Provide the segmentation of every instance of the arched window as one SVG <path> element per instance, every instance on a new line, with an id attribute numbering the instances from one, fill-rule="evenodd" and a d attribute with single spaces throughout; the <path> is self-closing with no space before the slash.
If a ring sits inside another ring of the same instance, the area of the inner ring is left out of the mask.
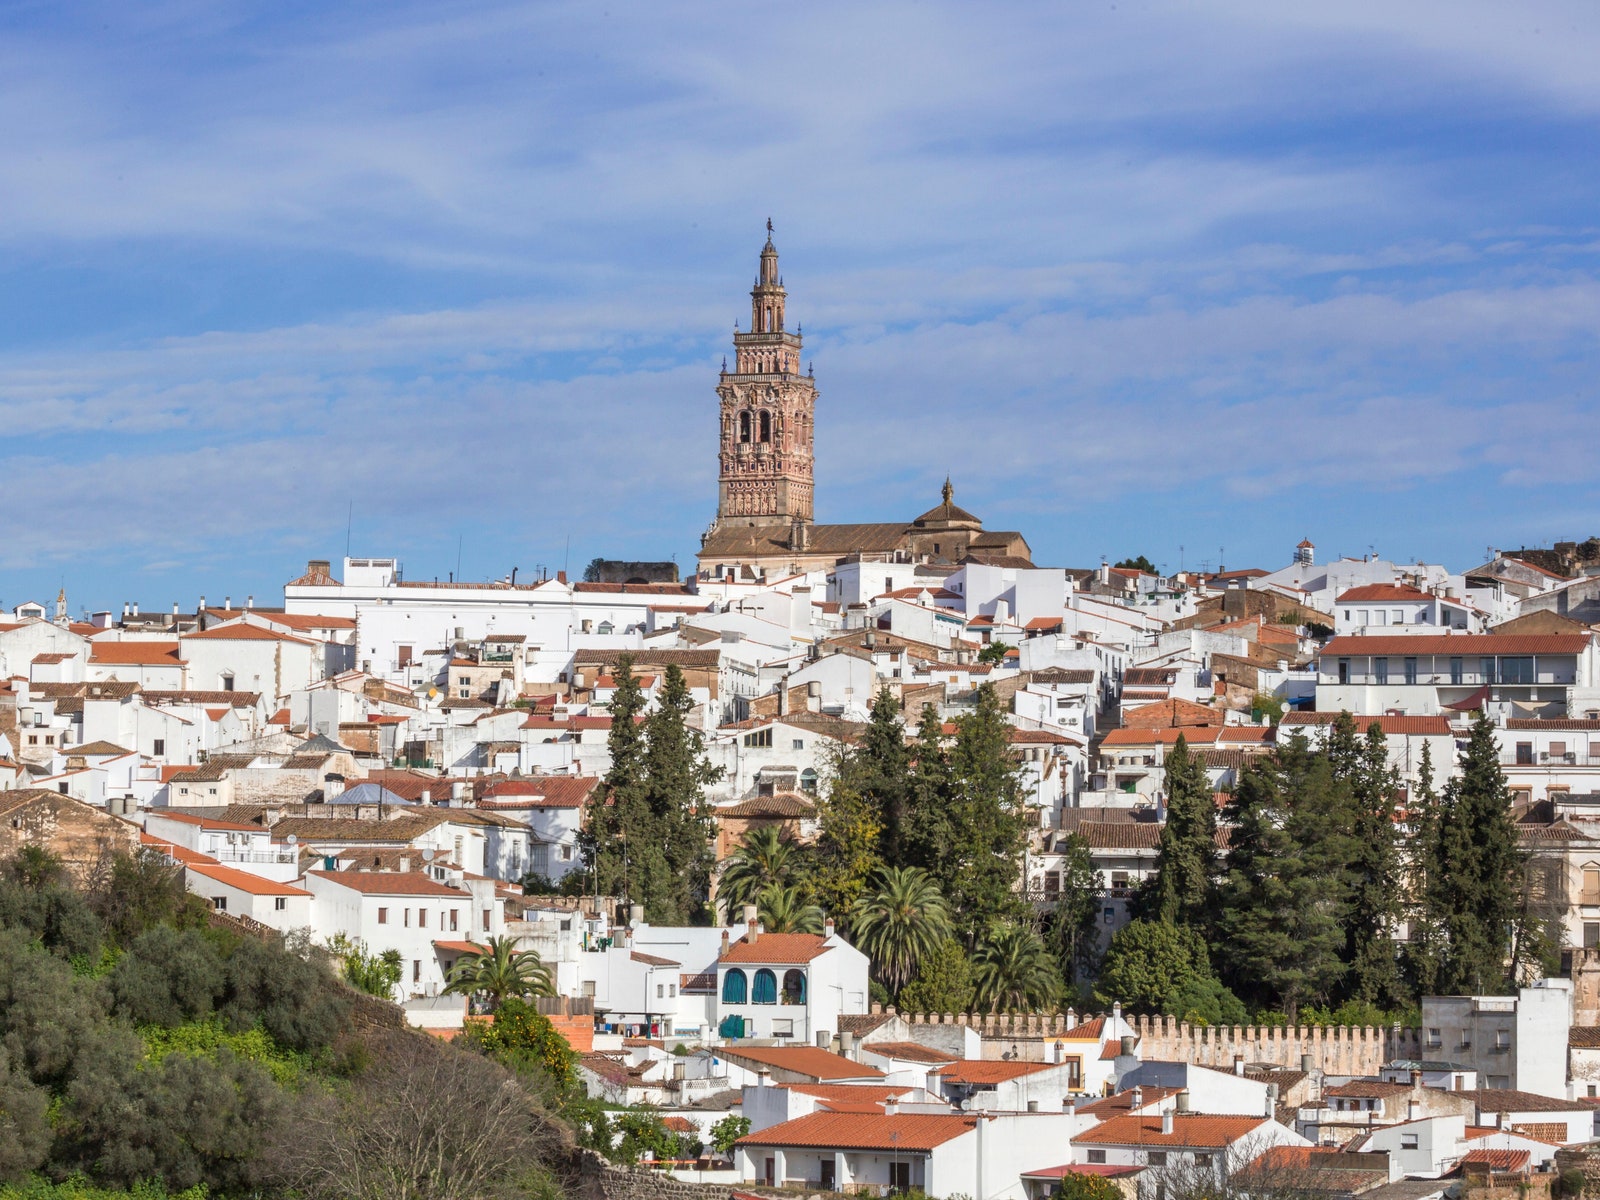
<path id="1" fill-rule="evenodd" d="M 783 1003 L 790 1005 L 802 1005 L 806 1003 L 806 977 L 804 972 L 798 969 L 791 969 L 786 971 L 783 980 Z"/>
<path id="2" fill-rule="evenodd" d="M 771 441 L 772 430 L 771 413 L 763 410 L 760 415 L 760 441 L 766 443 Z"/>
<path id="3" fill-rule="evenodd" d="M 777 1004 L 777 982 L 774 972 L 769 969 L 763 968 L 755 972 L 752 998 L 751 1002 L 755 1004 Z"/>
<path id="4" fill-rule="evenodd" d="M 765 332 L 771 332 L 773 328 L 773 311 L 770 305 L 765 309 Z"/>
<path id="5" fill-rule="evenodd" d="M 741 969 L 730 969 L 724 976 L 722 992 L 722 1002 L 730 1004 L 743 1004 L 747 1002 L 747 977 Z"/>
<path id="6" fill-rule="evenodd" d="M 739 413 L 739 423 L 740 435 L 739 439 L 741 443 L 749 443 L 751 440 L 751 413 L 747 410 Z"/>
<path id="7" fill-rule="evenodd" d="M 801 772 L 799 779 L 801 790 L 808 794 L 815 794 L 818 786 L 818 773 L 812 768 L 808 767 Z"/>

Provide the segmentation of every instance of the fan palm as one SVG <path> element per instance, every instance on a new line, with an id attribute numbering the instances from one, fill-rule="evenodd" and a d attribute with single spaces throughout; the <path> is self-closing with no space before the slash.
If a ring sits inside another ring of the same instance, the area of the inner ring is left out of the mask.
<path id="1" fill-rule="evenodd" d="M 741 905 L 757 903 L 760 893 L 768 886 L 791 886 L 798 880 L 800 864 L 795 843 L 786 836 L 780 825 L 757 826 L 747 831 L 738 850 L 728 861 L 718 882 L 717 899 L 725 905 L 730 920 Z"/>
<path id="2" fill-rule="evenodd" d="M 852 930 L 858 947 L 871 958 L 880 980 L 894 992 L 906 984 L 915 974 L 919 962 L 952 933 L 947 904 L 926 871 L 919 868 L 886 868 L 876 874 L 869 889 L 852 908 Z"/>
<path id="3" fill-rule="evenodd" d="M 535 951 L 516 949 L 514 939 L 507 937 L 491 937 L 483 951 L 459 958 L 450 973 L 445 992 L 459 994 L 487 994 L 494 1009 L 509 996 L 550 996 L 554 994 L 551 972 Z"/>
<path id="4" fill-rule="evenodd" d="M 757 899 L 759 917 L 765 932 L 822 934 L 824 926 L 824 913 L 820 907 L 806 902 L 805 896 L 799 887 L 772 884 L 761 891 Z"/>
<path id="5" fill-rule="evenodd" d="M 974 954 L 977 1002 L 980 1008 L 996 1011 L 1035 1010 L 1047 1006 L 1057 998 L 1060 983 L 1058 964 L 1038 934 L 1026 927 L 1008 924 L 995 926 Z"/>

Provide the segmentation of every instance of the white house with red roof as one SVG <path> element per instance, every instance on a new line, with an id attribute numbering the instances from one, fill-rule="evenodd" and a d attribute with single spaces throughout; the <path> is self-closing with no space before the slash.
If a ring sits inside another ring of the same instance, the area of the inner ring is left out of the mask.
<path id="1" fill-rule="evenodd" d="M 1425 590 L 1409 582 L 1367 584 L 1346 589 L 1336 595 L 1333 614 L 1335 634 L 1402 634 L 1410 632 L 1435 633 L 1445 630 L 1480 632 L 1484 629 L 1488 615 L 1460 595 L 1451 585 L 1435 584 Z"/>
<path id="2" fill-rule="evenodd" d="M 867 1013 L 869 958 L 837 934 L 830 920 L 824 934 L 766 933 L 748 917 L 745 935 L 727 941 L 716 963 L 716 1032 L 723 1040 L 774 1039 L 813 1042 L 819 1034 L 839 1032 L 841 1015 Z"/>
<path id="3" fill-rule="evenodd" d="M 187 668 L 188 686 L 213 690 L 258 692 L 276 699 L 318 683 L 328 672 L 326 644 L 242 618 L 180 637 L 180 654 Z"/>
<path id="4" fill-rule="evenodd" d="M 115 630 L 89 641 L 84 678 L 91 681 L 113 680 L 124 683 L 136 683 L 145 688 L 162 689 L 181 689 L 187 686 L 187 667 L 182 657 L 178 640 L 132 635 L 125 637 Z"/>
<path id="5" fill-rule="evenodd" d="M 1109 1118 L 1072 1138 L 1071 1161 L 1092 1165 L 1141 1167 L 1138 1192 L 1142 1200 L 1152 1200 L 1162 1194 L 1165 1178 L 1172 1173 L 1185 1180 L 1211 1172 L 1219 1183 L 1276 1145 L 1310 1147 L 1310 1142 L 1268 1115 L 1222 1115 L 1177 1111 L 1181 1093 L 1158 1115 L 1122 1115 Z"/>
<path id="6" fill-rule="evenodd" d="M 311 928 L 312 923 L 312 893 L 296 885 L 267 878 L 253 872 L 216 862 L 186 861 L 184 865 L 186 887 L 191 892 L 204 898 L 214 910 L 231 916 L 251 919 L 284 933 Z"/>
<path id="7" fill-rule="evenodd" d="M 740 1177 L 748 1183 L 827 1191 L 882 1193 L 920 1188 L 928 1196 L 978 1195 L 988 1200 L 1027 1200 L 1022 1173 L 1058 1164 L 1071 1137 L 1091 1121 L 1064 1111 L 998 1114 L 905 1112 L 892 1103 L 880 1114 L 845 1111 L 821 1111 L 750 1133 L 735 1143 L 735 1166 Z"/>
<path id="8" fill-rule="evenodd" d="M 477 801 L 478 808 L 514 817 L 527 823 L 533 839 L 528 870 L 557 883 L 582 865 L 578 842 L 587 807 L 601 782 L 597 776 L 557 775 L 535 775 L 500 780 L 486 787 Z"/>
<path id="9" fill-rule="evenodd" d="M 226 866 L 280 882 L 288 882 L 299 876 L 298 855 L 294 845 L 274 841 L 270 829 L 262 825 L 232 822 L 167 808 L 150 810 L 143 815 L 144 828 L 151 836 L 209 857 Z"/>

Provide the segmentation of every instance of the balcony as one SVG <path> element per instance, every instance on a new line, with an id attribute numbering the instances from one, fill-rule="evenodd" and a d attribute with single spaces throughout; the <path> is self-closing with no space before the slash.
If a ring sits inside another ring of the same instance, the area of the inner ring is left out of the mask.
<path id="1" fill-rule="evenodd" d="M 1545 768 L 1566 766 L 1583 767 L 1593 767 L 1600 766 L 1600 756 L 1578 751 L 1554 752 L 1541 751 L 1534 753 L 1512 751 L 1500 753 L 1499 761 L 1502 766 L 1541 767 Z"/>
<path id="2" fill-rule="evenodd" d="M 297 863 L 297 850 L 286 847 L 267 851 L 224 848 L 209 852 L 219 861 L 225 863 L 242 863 L 263 865 L 292 864 Z"/>

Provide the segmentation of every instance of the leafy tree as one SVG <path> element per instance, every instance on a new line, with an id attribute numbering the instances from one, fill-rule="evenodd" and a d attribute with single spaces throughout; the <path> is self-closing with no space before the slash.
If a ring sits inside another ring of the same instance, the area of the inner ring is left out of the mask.
<path id="1" fill-rule="evenodd" d="M 45 1163 L 51 1149 L 53 1134 L 48 1118 L 51 1095 L 27 1078 L 24 1071 L 12 1067 L 8 1053 L 0 1048 L 0 1184 L 16 1182 Z"/>
<path id="2" fill-rule="evenodd" d="M 511 995 L 496 1008 L 491 1025 L 474 1027 L 478 1047 L 505 1066 L 518 1070 L 534 1069 L 544 1074 L 561 1090 L 573 1087 L 577 1055 L 551 1021 L 524 1000 Z"/>
<path id="3" fill-rule="evenodd" d="M 1280 724 L 1286 710 L 1286 704 L 1283 698 L 1267 693 L 1258 692 L 1253 697 L 1251 706 L 1252 716 L 1265 716 L 1269 724 L 1276 726 Z"/>
<path id="4" fill-rule="evenodd" d="M 1327 755 L 1312 754 L 1298 733 L 1274 756 L 1251 764 L 1243 772 L 1228 809 L 1233 826 L 1227 879 L 1222 891 L 1222 960 L 1235 987 L 1261 1003 L 1276 1003 L 1292 1021 L 1300 1004 L 1325 1002 L 1342 978 L 1344 938 L 1342 927 L 1344 880 L 1334 866 L 1345 858 L 1338 787 L 1331 775 Z"/>
<path id="5" fill-rule="evenodd" d="M 1112 1180 L 1100 1175 L 1086 1175 L 1070 1173 L 1061 1180 L 1052 1194 L 1052 1200 L 1123 1200 L 1123 1193 Z"/>
<path id="6" fill-rule="evenodd" d="M 975 711 L 958 718 L 955 742 L 946 755 L 939 743 L 942 732 L 931 707 L 924 710 L 912 783 L 919 820 L 906 837 L 909 861 L 927 870 L 946 900 L 960 937 L 972 947 L 992 924 L 1023 919 L 1027 910 L 1018 889 L 1028 823 L 1020 776 L 1022 766 L 1010 748 L 1010 729 L 992 684 L 979 687 Z"/>
<path id="7" fill-rule="evenodd" d="M 1106 952 L 1095 988 L 1095 1000 L 1104 1007 L 1119 1002 L 1127 1012 L 1143 1013 L 1172 1013 L 1182 995 L 1192 995 L 1209 981 L 1214 981 L 1204 943 L 1194 930 L 1164 922 L 1138 918 L 1116 932 Z"/>
<path id="8" fill-rule="evenodd" d="M 857 947 L 870 957 L 876 975 L 895 993 L 914 976 L 920 963 L 951 935 L 951 926 L 946 903 L 928 873 L 919 868 L 888 868 L 874 878 L 874 886 L 859 900 L 851 918 Z"/>
<path id="9" fill-rule="evenodd" d="M 224 961 L 209 941 L 195 930 L 179 931 L 167 926 L 155 926 L 135 939 L 110 973 L 110 985 L 116 1009 L 138 1025 L 172 1026 L 209 1017 L 225 990 L 227 981 Z"/>
<path id="10" fill-rule="evenodd" d="M 591 583 L 601 582 L 602 567 L 605 561 L 602 557 L 595 557 L 586 565 L 583 575 L 583 581 Z"/>
<path id="11" fill-rule="evenodd" d="M 795 886 L 768 885 L 757 897 L 758 916 L 764 928 L 770 932 L 820 934 L 824 931 L 825 916 L 820 906 L 808 903 L 802 890 Z"/>
<path id="12" fill-rule="evenodd" d="M 1135 557 L 1124 559 L 1114 564 L 1114 568 L 1137 570 L 1147 574 L 1157 574 L 1157 568 L 1147 557 L 1141 554 Z"/>
<path id="13" fill-rule="evenodd" d="M 498 1009 L 509 997 L 542 996 L 553 995 L 552 973 L 534 950 L 516 950 L 515 939 L 509 936 L 491 936 L 483 951 L 459 957 L 450 973 L 445 992 L 466 995 L 482 994 L 489 997 L 491 1010 Z"/>
<path id="14" fill-rule="evenodd" d="M 1063 855 L 1061 894 L 1055 906 L 1046 919 L 1046 940 L 1057 958 L 1062 976 L 1070 986 L 1092 975 L 1097 951 L 1097 921 L 1101 906 L 1101 889 L 1099 876 L 1093 865 L 1091 850 L 1082 835 L 1072 834 L 1062 840 L 1057 847 Z"/>
<path id="15" fill-rule="evenodd" d="M 90 885 L 87 900 L 103 922 L 109 940 L 118 945 L 126 945 L 147 929 L 157 924 L 196 925 L 204 921 L 204 911 L 198 898 L 190 895 L 185 888 L 182 870 L 153 850 L 147 849 L 133 855 L 118 852 L 98 866 Z"/>
<path id="16" fill-rule="evenodd" d="M 731 1155 L 736 1141 L 750 1132 L 751 1126 L 750 1118 L 730 1114 L 716 1122 L 710 1129 L 711 1144 L 718 1153 L 725 1157 Z"/>
<path id="17" fill-rule="evenodd" d="M 1161 830 L 1155 872 L 1142 898 L 1141 913 L 1158 921 L 1191 927 L 1204 936 L 1211 930 L 1215 915 L 1215 878 L 1217 873 L 1216 810 L 1209 779 L 1201 760 L 1189 750 L 1186 738 L 1180 734 L 1165 762 L 1165 788 L 1167 796 L 1167 820 Z"/>
<path id="18" fill-rule="evenodd" d="M 65 868 L 60 858 L 41 846 L 25 843 L 5 865 L 6 874 L 27 889 L 38 892 L 59 884 L 65 879 Z"/>
<path id="19" fill-rule="evenodd" d="M 370 953 L 363 943 L 350 941 L 341 934 L 330 942 L 329 947 L 339 963 L 341 975 L 348 984 L 360 991 L 384 999 L 392 1000 L 403 975 L 403 962 L 399 951 L 393 947 L 378 953 Z"/>
<path id="20" fill-rule="evenodd" d="M 1461 758 L 1461 774 L 1447 783 L 1440 808 L 1438 909 L 1446 942 L 1438 986 L 1447 994 L 1492 992 L 1506 985 L 1512 950 L 1512 933 L 1519 920 L 1519 894 L 1525 862 L 1510 814 L 1511 798 L 1499 761 L 1492 723 L 1480 710 Z"/>
<path id="21" fill-rule="evenodd" d="M 650 1108 L 633 1108 L 617 1115 L 615 1121 L 617 1136 L 615 1147 L 610 1156 L 617 1163 L 632 1166 L 647 1154 L 658 1161 L 679 1159 L 684 1156 L 683 1138 L 665 1129 L 664 1121 L 659 1113 Z"/>
<path id="22" fill-rule="evenodd" d="M 853 749 L 842 747 L 833 752 L 826 792 L 819 805 L 819 833 L 811 852 L 808 882 L 811 891 L 824 910 L 846 923 L 873 876 L 884 866 L 879 845 L 883 827 L 877 806 L 865 791 L 855 768 L 857 760 Z"/>
<path id="23" fill-rule="evenodd" d="M 977 658 L 978 663 L 998 666 L 1004 663 L 1007 653 L 1015 649 L 1012 645 L 1002 642 L 992 642 L 980 649 Z"/>
<path id="24" fill-rule="evenodd" d="M 269 943 L 245 937 L 234 945 L 226 960 L 226 986 L 218 1010 L 225 1022 L 237 1030 L 259 1023 L 278 1044 L 292 1051 L 313 1052 L 329 1046 L 343 1025 L 349 1002 L 333 985 L 327 970 L 319 963 L 287 952 L 280 943 Z"/>
<path id="25" fill-rule="evenodd" d="M 896 1002 L 902 1011 L 914 1013 L 964 1013 L 973 1009 L 976 991 L 973 965 L 958 942 L 947 938 L 922 960 L 914 979 L 901 990 Z"/>
<path id="26" fill-rule="evenodd" d="M 1350 967 L 1345 989 L 1351 998 L 1381 1007 L 1397 1004 L 1404 997 L 1393 935 L 1401 915 L 1402 880 L 1395 812 L 1400 780 L 1388 763 L 1387 741 L 1379 723 L 1373 722 L 1366 732 L 1355 774 L 1349 782 L 1353 801 L 1352 859 L 1349 864 L 1351 893 L 1346 925 L 1347 943 L 1346 958 Z"/>
<path id="27" fill-rule="evenodd" d="M 1043 1009 L 1051 1004 L 1059 995 L 1060 978 L 1054 959 L 1038 934 L 1026 926 L 1018 924 L 1001 924 L 992 928 L 974 955 L 977 1003 L 980 1008 L 997 1011 L 1022 1011 Z"/>
<path id="28" fill-rule="evenodd" d="M 772 886 L 784 887 L 796 884 L 802 876 L 803 852 L 780 825 L 766 825 L 748 829 L 736 852 L 727 860 L 717 884 L 717 897 L 729 919 L 735 919 L 742 905 L 756 903 L 761 892 Z"/>

